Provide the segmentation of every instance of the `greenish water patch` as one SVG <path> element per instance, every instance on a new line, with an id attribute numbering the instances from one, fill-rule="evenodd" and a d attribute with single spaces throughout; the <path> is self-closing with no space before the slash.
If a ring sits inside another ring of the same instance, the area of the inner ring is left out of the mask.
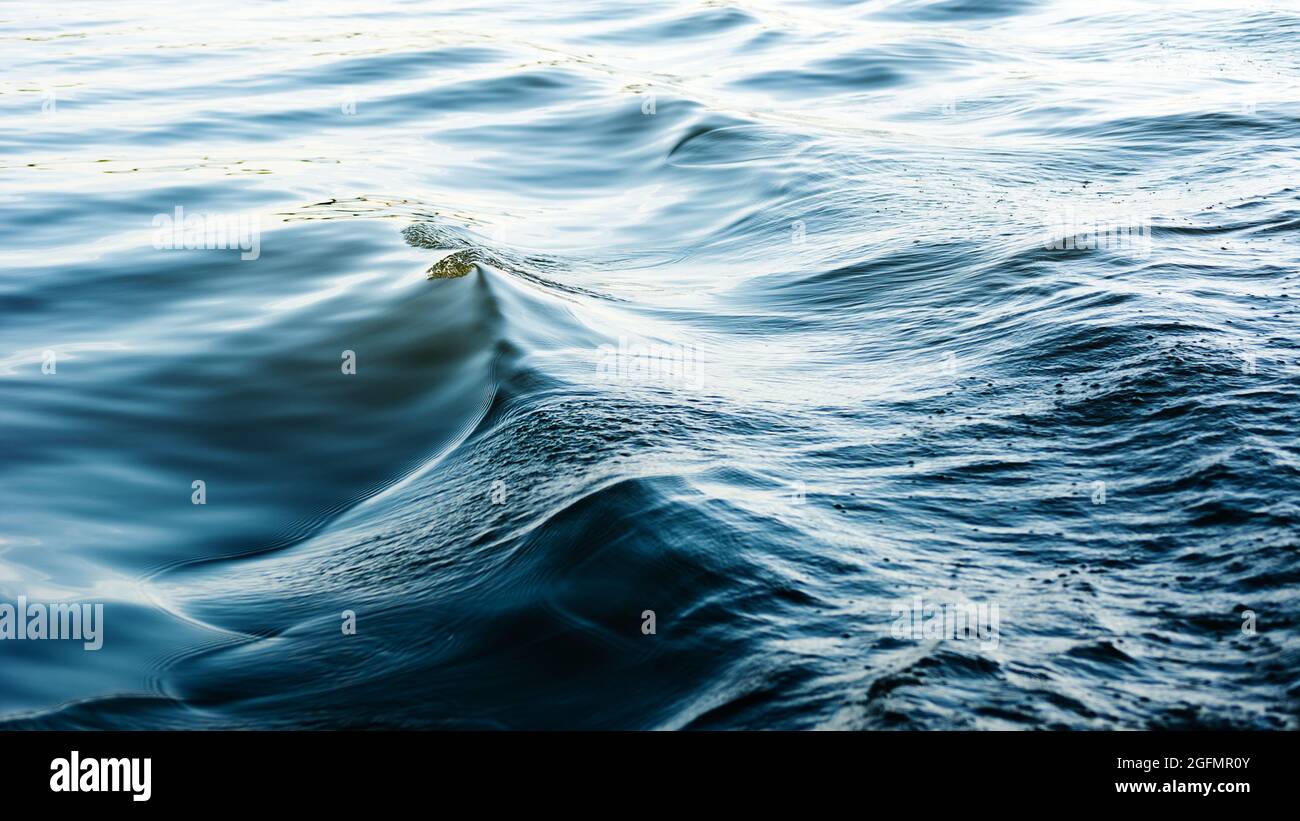
<path id="1" fill-rule="evenodd" d="M 468 274 L 479 260 L 477 252 L 472 249 L 467 249 L 451 254 L 429 268 L 427 275 L 427 279 L 436 279 L 459 278 Z"/>

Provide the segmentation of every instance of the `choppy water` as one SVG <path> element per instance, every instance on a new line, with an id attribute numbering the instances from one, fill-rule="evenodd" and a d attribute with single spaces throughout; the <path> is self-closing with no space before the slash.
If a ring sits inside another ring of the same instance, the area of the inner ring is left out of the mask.
<path id="1" fill-rule="evenodd" d="M 73 641 L 0 641 L 0 713 L 11 727 L 997 728 L 1296 727 L 1300 710 L 1297 295 L 1300 291 L 1300 6 L 1262 2 L 1215 10 L 1196 3 L 899 0 L 895 2 L 474 3 L 23 3 L 0 10 L 0 601 L 104 602 L 105 647 L 90 653 Z M 999 606 L 998 642 L 893 636 L 894 606 L 914 599 Z M 153 219 L 176 211 L 257 219 L 257 251 L 161 249 Z M 1074 237 L 1094 217 L 1138 226 L 1118 244 Z M 426 278 L 430 265 L 465 249 L 463 277 Z"/>

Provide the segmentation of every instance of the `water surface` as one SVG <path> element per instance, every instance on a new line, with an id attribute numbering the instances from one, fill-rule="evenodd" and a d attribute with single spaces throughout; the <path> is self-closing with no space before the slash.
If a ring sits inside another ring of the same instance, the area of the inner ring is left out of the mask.
<path id="1" fill-rule="evenodd" d="M 8 727 L 957 728 L 1295 727 L 1300 719 L 1300 451 L 1295 297 L 1300 273 L 1300 9 L 1285 3 L 981 2 L 593 2 L 27 3 L 0 11 L 0 471 L 0 598 L 105 603 L 104 649 L 63 641 L 0 641 L 0 714 Z M 894 606 L 914 600 L 998 604 L 997 643 L 893 636 Z M 160 248 L 154 218 L 176 211 L 257 219 L 257 251 Z M 1053 228 L 1116 218 L 1141 229 L 1133 241 L 1099 244 Z M 455 251 L 470 254 L 454 275 L 428 279 L 427 270 Z"/>

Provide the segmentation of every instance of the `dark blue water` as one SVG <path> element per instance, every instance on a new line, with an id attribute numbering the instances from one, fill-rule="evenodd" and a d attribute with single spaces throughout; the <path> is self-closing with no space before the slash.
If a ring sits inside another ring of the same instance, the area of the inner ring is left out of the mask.
<path id="1" fill-rule="evenodd" d="M 961 728 L 1297 727 L 1300 722 L 1300 365 L 1296 305 L 1300 287 L 1300 8 L 1286 3 L 972 2 L 597 2 L 20 4 L 0 16 L 0 601 L 103 603 L 103 648 L 72 641 L 0 640 L 0 712 L 6 727 Z M 998 606 L 997 642 L 895 634 L 895 606 L 916 600 Z M 256 226 L 220 248 L 172 249 L 158 227 L 180 209 L 210 222 L 224 214 Z"/>

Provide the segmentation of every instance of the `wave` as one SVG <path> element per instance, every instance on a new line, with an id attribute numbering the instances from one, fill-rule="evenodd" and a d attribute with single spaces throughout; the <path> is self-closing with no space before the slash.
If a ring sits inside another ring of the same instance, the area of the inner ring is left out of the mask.
<path id="1" fill-rule="evenodd" d="M 230 8 L 230 26 L 193 39 L 117 18 L 28 26 L 40 42 L 57 114 L 37 118 L 27 86 L 0 102 L 16 124 L 0 141 L 11 242 L 0 253 L 0 508 L 0 593 L 105 601 L 110 639 L 99 656 L 40 641 L 0 646 L 0 724 L 24 728 L 1072 728 L 1296 727 L 1298 623 L 1292 615 L 1300 457 L 1294 421 L 1300 369 L 1295 333 L 1297 203 L 1290 11 L 1210 10 L 1176 19 L 1158 9 L 1093 10 L 1057 2 L 907 2 L 868 4 L 528 7 L 391 5 L 294 27 L 254 3 Z M 153 247 L 150 218 L 174 209 L 257 214 L 261 255 Z M 915 602 L 999 604 L 997 645 L 896 634 L 893 609 Z"/>

